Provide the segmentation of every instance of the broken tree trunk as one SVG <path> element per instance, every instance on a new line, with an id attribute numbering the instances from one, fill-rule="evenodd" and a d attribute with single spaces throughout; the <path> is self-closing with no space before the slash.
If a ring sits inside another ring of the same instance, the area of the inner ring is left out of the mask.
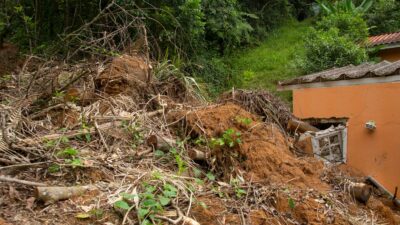
<path id="1" fill-rule="evenodd" d="M 147 144 L 155 149 L 163 151 L 169 151 L 176 143 L 176 141 L 172 139 L 166 137 L 162 137 L 157 135 L 151 135 L 147 138 L 146 142 Z"/>
<path id="2" fill-rule="evenodd" d="M 350 194 L 350 196 L 357 200 L 358 201 L 365 204 L 367 203 L 373 191 L 372 186 L 368 185 L 364 183 L 357 183 L 349 181 L 345 184 L 345 191 Z"/>
<path id="3" fill-rule="evenodd" d="M 300 120 L 294 119 L 290 119 L 292 120 L 289 120 L 287 128 L 291 131 L 296 132 L 305 133 L 303 132 L 310 131 L 315 132 L 320 131 L 319 129 L 313 126 L 306 122 Z"/>
<path id="4" fill-rule="evenodd" d="M 72 197 L 81 195 L 85 192 L 91 188 L 88 186 L 82 186 L 62 187 L 52 187 L 47 186 L 45 187 L 37 187 L 36 190 L 35 194 L 36 198 L 45 202 L 45 204 L 50 204 L 60 200 L 64 200 L 68 199 Z"/>
<path id="5" fill-rule="evenodd" d="M 198 160 L 203 161 L 207 159 L 208 158 L 208 154 L 202 151 L 195 149 L 189 149 L 188 152 L 189 157 L 193 160 Z"/>

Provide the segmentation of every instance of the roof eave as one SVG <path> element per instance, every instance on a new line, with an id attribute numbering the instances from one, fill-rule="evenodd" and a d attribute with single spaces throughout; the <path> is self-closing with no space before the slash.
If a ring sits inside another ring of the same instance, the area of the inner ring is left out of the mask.
<path id="1" fill-rule="evenodd" d="M 321 82 L 304 83 L 300 84 L 280 85 L 277 86 L 277 91 L 284 91 L 300 89 L 317 88 L 325 88 L 341 86 L 346 86 L 363 85 L 370 84 L 383 83 L 387 83 L 400 82 L 400 74 L 396 75 L 394 75 L 379 77 L 368 77 L 356 79 L 346 80 L 327 81 Z"/>

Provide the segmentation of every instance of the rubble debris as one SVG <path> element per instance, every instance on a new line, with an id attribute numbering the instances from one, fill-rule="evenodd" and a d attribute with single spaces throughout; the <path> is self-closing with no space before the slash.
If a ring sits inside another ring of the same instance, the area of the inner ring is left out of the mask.
<path id="1" fill-rule="evenodd" d="M 342 125 L 338 125 L 337 127 L 332 126 L 328 129 L 315 131 L 307 131 L 299 136 L 298 140 L 296 140 L 294 146 L 302 152 L 309 155 L 313 155 L 318 158 L 322 159 L 330 163 L 346 163 L 346 149 L 347 135 L 347 131 L 346 127 Z"/>
<path id="2" fill-rule="evenodd" d="M 313 138 L 311 134 L 307 132 L 308 133 L 301 134 L 299 138 L 295 141 L 294 145 L 296 149 L 307 155 L 312 156 L 314 155 L 314 153 L 312 139 Z"/>

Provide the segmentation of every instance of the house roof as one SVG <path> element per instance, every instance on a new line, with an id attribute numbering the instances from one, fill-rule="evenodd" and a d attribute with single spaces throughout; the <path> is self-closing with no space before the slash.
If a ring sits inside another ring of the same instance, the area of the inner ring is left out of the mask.
<path id="1" fill-rule="evenodd" d="M 384 34 L 379 35 L 375 36 L 372 36 L 368 38 L 368 45 L 370 46 L 374 46 L 390 44 L 400 43 L 400 30 L 399 32 Z"/>
<path id="2" fill-rule="evenodd" d="M 399 61 L 393 62 L 384 61 L 377 63 L 365 63 L 357 66 L 351 65 L 339 68 L 335 68 L 312 74 L 304 76 L 298 77 L 292 79 L 279 82 L 279 86 L 282 87 L 292 85 L 306 84 L 322 82 L 333 81 L 352 80 L 366 78 L 379 78 L 391 76 L 396 75 L 400 75 L 400 59 Z"/>

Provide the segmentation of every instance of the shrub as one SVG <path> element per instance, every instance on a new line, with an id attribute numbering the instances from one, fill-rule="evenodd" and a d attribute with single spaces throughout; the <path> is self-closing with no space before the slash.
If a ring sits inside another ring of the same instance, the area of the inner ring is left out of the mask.
<path id="1" fill-rule="evenodd" d="M 305 43 L 306 51 L 306 58 L 302 65 L 304 70 L 309 73 L 323 70 L 328 69 L 334 67 L 340 67 L 345 66 L 349 64 L 360 64 L 368 59 L 365 49 L 360 47 L 351 40 L 344 36 L 340 36 L 340 31 L 336 28 L 332 28 L 327 31 L 320 30 L 322 31 L 313 30 L 310 34 L 306 39 Z"/>
<path id="2" fill-rule="evenodd" d="M 340 36 L 346 37 L 355 42 L 360 42 L 366 40 L 368 36 L 368 28 L 367 24 L 360 15 L 356 14 L 346 13 L 340 13 L 338 14 L 330 14 L 322 18 L 322 20 L 318 22 L 316 28 L 319 30 L 327 31 L 332 28 L 337 28 Z"/>
<path id="3" fill-rule="evenodd" d="M 205 13 L 206 25 L 206 38 L 211 41 L 218 46 L 221 53 L 223 53 L 228 49 L 234 48 L 250 40 L 250 34 L 253 30 L 252 26 L 246 21 L 245 16 L 252 16 L 251 14 L 247 14 L 242 11 L 241 10 L 237 1 L 235 0 L 221 0 L 217 1 L 213 0 L 204 0 L 203 5 Z"/>
<path id="4" fill-rule="evenodd" d="M 395 0 L 376 0 L 370 11 L 365 15 L 368 25 L 371 29 L 370 30 L 371 34 L 375 35 L 377 34 L 393 32 L 400 30 L 400 2 Z"/>
<path id="5" fill-rule="evenodd" d="M 207 88 L 208 92 L 211 96 L 215 96 L 234 85 L 238 84 L 241 80 L 237 77 L 234 77 L 231 69 L 220 58 L 206 54 L 198 57 L 191 62 L 185 69 L 188 73 L 193 75 L 196 79 L 202 82 L 206 83 Z"/>

